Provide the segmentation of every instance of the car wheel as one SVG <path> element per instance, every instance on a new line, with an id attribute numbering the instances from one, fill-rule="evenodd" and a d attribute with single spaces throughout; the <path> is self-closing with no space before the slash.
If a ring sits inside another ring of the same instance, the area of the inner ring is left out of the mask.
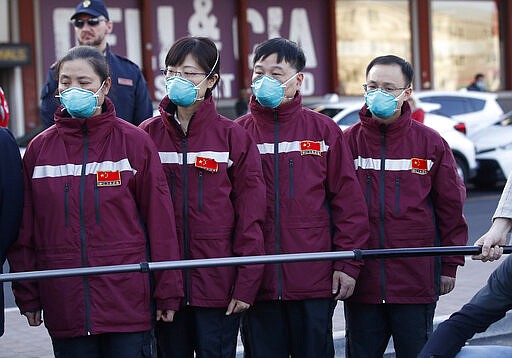
<path id="1" fill-rule="evenodd" d="M 457 171 L 462 180 L 465 186 L 467 183 L 469 170 L 465 160 L 461 157 L 458 155 L 454 155 L 456 163 Z"/>

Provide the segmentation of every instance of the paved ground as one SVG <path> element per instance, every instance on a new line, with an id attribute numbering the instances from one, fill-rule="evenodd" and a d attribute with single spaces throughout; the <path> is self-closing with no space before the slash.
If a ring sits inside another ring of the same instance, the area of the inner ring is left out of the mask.
<path id="1" fill-rule="evenodd" d="M 0 338 L 0 358 L 40 358 L 53 357 L 50 340 L 45 327 L 29 327 L 24 317 L 20 315 L 17 309 L 6 309 L 6 324 L 4 336 Z M 459 270 L 456 286 L 452 293 L 445 296 L 441 297 L 438 303 L 436 313 L 436 320 L 440 320 L 445 318 L 458 309 L 476 293 L 480 287 L 484 285 L 488 276 L 501 262 L 485 263 L 468 259 L 465 266 Z M 334 322 L 335 337 L 343 337 L 344 333 L 344 321 L 342 304 L 340 303 L 336 309 L 335 313 Z M 336 357 L 344 357 L 343 352 L 337 352 Z"/>

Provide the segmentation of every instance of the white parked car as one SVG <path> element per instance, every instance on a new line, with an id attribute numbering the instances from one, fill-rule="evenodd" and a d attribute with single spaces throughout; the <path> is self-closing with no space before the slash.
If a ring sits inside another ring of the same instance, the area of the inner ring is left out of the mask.
<path id="1" fill-rule="evenodd" d="M 505 181 L 512 172 L 512 112 L 509 112 L 500 117 L 499 121 L 481 131 L 469 136 L 476 148 L 478 167 L 477 173 L 473 181 L 477 187 L 493 187 L 499 182 Z"/>
<path id="2" fill-rule="evenodd" d="M 499 117 L 503 114 L 503 110 L 498 101 L 498 95 L 494 93 L 461 90 L 457 91 L 415 91 L 414 95 L 420 108 L 425 103 L 439 104 L 439 108 L 429 112 L 440 115 L 452 118 L 458 122 L 464 123 L 465 127 L 465 134 L 470 135 L 482 129 L 493 125 Z"/>
<path id="3" fill-rule="evenodd" d="M 450 118 L 426 112 L 425 115 L 424 124 L 429 127 L 435 129 L 446 141 L 449 144 L 455 158 L 459 174 L 465 183 L 475 175 L 477 166 L 475 155 L 475 147 L 472 141 L 468 139 L 465 135 L 454 128 L 458 122 Z M 359 121 L 359 115 L 358 113 L 362 106 L 362 101 L 358 104 L 352 105 L 346 107 L 333 117 L 333 120 L 339 125 L 341 129 L 345 129 Z"/>

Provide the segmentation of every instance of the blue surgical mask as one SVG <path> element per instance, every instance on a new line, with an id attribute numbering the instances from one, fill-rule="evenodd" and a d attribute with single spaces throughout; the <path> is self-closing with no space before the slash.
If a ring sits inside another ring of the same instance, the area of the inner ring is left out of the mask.
<path id="1" fill-rule="evenodd" d="M 204 99 L 204 97 L 198 98 L 199 89 L 201 84 L 206 78 L 201 81 L 197 86 L 192 82 L 188 80 L 177 76 L 173 76 L 166 79 L 166 91 L 169 98 L 172 102 L 178 106 L 183 107 L 189 107 L 198 100 Z"/>
<path id="2" fill-rule="evenodd" d="M 60 97 L 60 101 L 64 107 L 72 117 L 77 118 L 87 118 L 92 116 L 98 107 L 98 93 L 103 88 L 104 81 L 96 93 L 92 91 L 76 87 L 72 87 L 67 89 L 63 91 L 56 97 Z"/>
<path id="3" fill-rule="evenodd" d="M 397 98 L 392 94 L 385 91 L 379 88 L 365 93 L 365 98 L 366 104 L 373 115 L 377 117 L 382 119 L 386 119 L 390 117 L 394 114 L 397 109 L 399 98 L 405 93 L 405 89 Z"/>
<path id="4" fill-rule="evenodd" d="M 173 76 L 166 79 L 166 91 L 169 98 L 172 102 L 178 106 L 183 107 L 188 107 L 195 103 L 196 101 L 204 99 L 204 97 L 198 97 L 201 84 L 212 74 L 219 60 L 219 54 L 217 51 L 217 56 L 214 64 L 210 72 L 206 76 L 200 83 L 196 85 L 192 82 L 184 78 L 177 76 Z"/>
<path id="5" fill-rule="evenodd" d="M 254 94 L 257 100 L 262 106 L 270 108 L 275 108 L 279 106 L 284 98 L 284 90 L 288 82 L 298 75 L 298 73 L 296 73 L 286 81 L 283 83 L 272 77 L 267 75 L 264 75 L 256 79 L 251 86 Z"/>

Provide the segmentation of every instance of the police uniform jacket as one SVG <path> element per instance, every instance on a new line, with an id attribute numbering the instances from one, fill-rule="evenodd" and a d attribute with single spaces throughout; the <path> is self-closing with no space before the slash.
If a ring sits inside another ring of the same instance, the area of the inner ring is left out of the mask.
<path id="1" fill-rule="evenodd" d="M 262 229 L 265 207 L 265 190 L 260 160 L 255 143 L 242 127 L 217 113 L 212 96 L 208 97 L 199 105 L 189 123 L 187 133 L 183 131 L 175 117 L 176 107 L 166 95 L 159 105 L 160 115 L 143 122 L 140 127 L 146 131 L 156 143 L 168 182 L 175 210 L 177 230 L 184 259 L 200 259 L 222 257 L 238 257 L 263 254 L 263 240 Z M 227 307 L 232 298 L 253 304 L 260 282 L 263 269 L 262 265 L 239 265 L 184 270 L 185 304 L 194 306 L 213 308 Z"/>
<path id="2" fill-rule="evenodd" d="M 152 105 L 152 100 L 145 80 L 138 66 L 126 58 L 117 55 L 111 52 L 109 46 L 106 47 L 105 54 L 110 69 L 112 84 L 108 96 L 114 104 L 117 116 L 135 125 L 139 124 L 146 119 L 152 117 L 153 110 Z M 53 67 L 49 69 L 46 82 L 41 93 L 41 106 L 40 111 L 43 124 L 48 127 L 54 124 L 54 115 L 55 111 L 60 104 L 59 99 L 54 97 L 58 92 L 58 81 L 54 78 Z"/>
<path id="3" fill-rule="evenodd" d="M 359 249 L 364 249 L 369 235 L 367 214 L 361 191 L 355 176 L 352 157 L 339 127 L 328 117 L 303 107 L 300 92 L 293 100 L 274 109 L 262 107 L 252 96 L 250 103 L 250 113 L 236 120 L 255 138 L 261 156 L 267 191 L 267 206 L 264 230 L 266 254 L 310 253 Z M 335 262 L 320 261 L 266 265 L 262 285 L 258 296 L 258 300 L 299 300 L 313 298 L 332 298 L 332 278 L 334 270 L 339 270 L 357 279 L 362 261 L 340 260 Z"/>
<path id="4" fill-rule="evenodd" d="M 404 102 L 401 116 L 389 125 L 384 125 L 374 118 L 365 104 L 360 113 L 360 121 L 347 129 L 344 134 L 352 152 L 358 179 L 362 190 L 365 194 L 371 232 L 369 243 L 369 249 L 467 245 L 468 229 L 463 213 L 465 197 L 465 187 L 457 171 L 451 148 L 437 132 L 411 119 L 410 106 Z M 373 304 L 384 303 L 407 304 L 421 304 L 432 303 L 437 301 L 440 275 L 455 277 L 457 265 L 464 265 L 464 256 L 444 256 L 441 260 L 431 257 L 380 259 L 367 259 L 362 270 L 354 294 L 350 299 L 354 302 Z"/>
<path id="5" fill-rule="evenodd" d="M 116 117 L 112 102 L 106 97 L 102 114 L 81 120 L 71 117 L 59 108 L 55 114 L 56 124 L 33 139 L 27 148 L 23 161 L 25 184 L 25 201 L 23 218 L 19 236 L 9 253 L 9 261 L 14 271 L 57 269 L 140 263 L 146 261 L 177 260 L 179 256 L 172 205 L 164 175 L 154 144 L 145 132 Z M 173 271 L 159 271 L 155 276 L 155 290 L 151 291 L 149 274 L 134 272 L 16 282 L 13 286 L 16 302 L 22 312 L 43 309 L 45 325 L 53 338 L 63 338 L 117 332 L 137 332 L 151 329 L 153 314 L 150 309 L 151 297 L 155 299 L 157 309 L 178 309 L 182 293 L 181 275 Z"/>

